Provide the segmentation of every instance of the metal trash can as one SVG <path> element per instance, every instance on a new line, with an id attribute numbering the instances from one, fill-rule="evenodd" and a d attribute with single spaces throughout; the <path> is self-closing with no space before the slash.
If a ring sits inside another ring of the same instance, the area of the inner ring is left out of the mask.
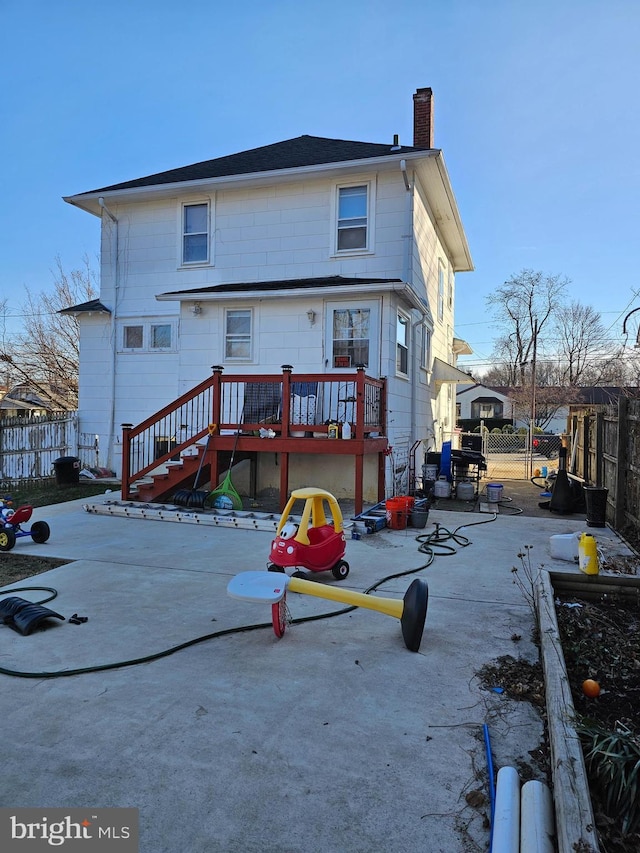
<path id="1" fill-rule="evenodd" d="M 588 527 L 606 527 L 606 512 L 608 489 L 596 487 L 584 486 L 583 489 L 585 498 L 586 510 L 586 519 Z"/>
<path id="2" fill-rule="evenodd" d="M 80 468 L 80 462 L 79 458 L 70 456 L 60 457 L 53 462 L 54 471 L 57 485 L 77 485 L 79 482 Z"/>

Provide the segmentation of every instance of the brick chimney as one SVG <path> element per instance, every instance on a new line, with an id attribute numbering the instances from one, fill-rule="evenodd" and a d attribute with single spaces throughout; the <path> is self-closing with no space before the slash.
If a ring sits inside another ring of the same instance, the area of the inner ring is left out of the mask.
<path id="1" fill-rule="evenodd" d="M 428 148 L 429 149 L 433 148 L 433 130 L 434 126 L 433 115 L 433 100 L 432 89 L 429 87 L 417 89 L 413 96 L 414 106 L 414 139 L 413 143 L 414 147 Z"/>

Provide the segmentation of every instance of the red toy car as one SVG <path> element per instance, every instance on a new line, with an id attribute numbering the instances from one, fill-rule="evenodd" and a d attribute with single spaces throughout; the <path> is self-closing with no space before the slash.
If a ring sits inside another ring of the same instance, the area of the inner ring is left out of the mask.
<path id="1" fill-rule="evenodd" d="M 346 548 L 346 540 L 344 532 L 342 515 L 336 498 L 328 492 L 315 488 L 304 488 L 293 491 L 281 517 L 271 548 L 268 570 L 284 572 L 286 568 L 305 568 L 313 572 L 331 571 L 336 580 L 345 579 L 349 573 L 349 565 L 343 558 Z M 290 518 L 292 509 L 297 500 L 305 500 L 299 526 Z M 333 523 L 327 521 L 324 505 L 325 500 L 328 506 Z M 294 576 L 302 573 L 294 572 Z"/>

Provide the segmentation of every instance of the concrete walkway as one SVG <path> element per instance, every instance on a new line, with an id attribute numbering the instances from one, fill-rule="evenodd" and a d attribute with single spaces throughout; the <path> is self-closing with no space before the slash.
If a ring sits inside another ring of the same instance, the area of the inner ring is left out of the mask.
<path id="1" fill-rule="evenodd" d="M 81 626 L 52 620 L 50 626 L 25 638 L 0 624 L 0 666 L 33 674 L 32 679 L 0 675 L 0 708 L 3 736 L 0 806 L 138 807 L 141 853 L 392 853 L 462 853 L 487 849 L 489 834 L 482 821 L 490 806 L 473 807 L 465 799 L 470 791 L 488 792 L 482 726 L 489 723 L 495 766 L 531 764 L 530 752 L 542 742 L 543 725 L 533 708 L 481 688 L 475 673 L 502 654 L 537 659 L 531 639 L 532 613 L 512 577 L 523 545 L 532 545 L 532 563 L 568 570 L 572 565 L 549 557 L 549 536 L 585 529 L 583 518 L 465 515 L 432 509 L 426 530 L 385 531 L 348 542 L 346 555 L 352 571 L 343 585 L 361 592 L 382 577 L 422 567 L 427 561 L 415 537 L 433 532 L 435 521 L 470 540 L 452 556 L 437 556 L 429 567 L 386 583 L 373 594 L 400 599 L 414 576 L 426 578 L 431 596 L 420 653 L 406 651 L 396 618 L 361 609 L 333 618 L 289 626 L 280 641 L 272 633 L 269 607 L 230 599 L 225 586 L 237 572 L 266 569 L 271 533 L 89 515 L 80 500 L 37 510 L 51 524 L 51 539 L 43 546 L 21 538 L 14 551 L 68 559 L 70 563 L 22 583 L 54 587 L 59 595 L 48 606 L 68 617 L 75 613 L 89 618 Z M 47 675 L 152 656 L 200 637 L 255 624 L 266 627 L 208 639 L 147 663 L 64 677 Z M 293 619 L 342 609 L 340 605 L 308 596 L 290 595 L 287 602 Z M 595 531 L 610 551 L 623 548 L 610 530 Z M 315 578 L 336 585 L 329 574 Z M 36 601 L 45 594 L 23 593 Z"/>

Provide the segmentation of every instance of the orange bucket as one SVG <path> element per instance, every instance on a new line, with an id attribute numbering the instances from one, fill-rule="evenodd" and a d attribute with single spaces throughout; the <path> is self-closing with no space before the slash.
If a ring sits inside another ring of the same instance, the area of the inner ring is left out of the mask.
<path id="1" fill-rule="evenodd" d="M 403 496 L 389 499 L 385 503 L 387 526 L 392 529 L 401 530 L 406 529 L 407 525 L 407 521 L 415 501 L 414 497 Z"/>

